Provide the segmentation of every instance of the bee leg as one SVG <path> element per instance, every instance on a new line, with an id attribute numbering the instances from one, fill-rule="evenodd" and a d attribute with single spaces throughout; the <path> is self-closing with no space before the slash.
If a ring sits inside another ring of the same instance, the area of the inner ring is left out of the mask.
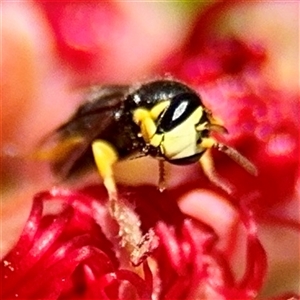
<path id="1" fill-rule="evenodd" d="M 148 110 L 144 108 L 139 108 L 135 110 L 133 115 L 133 119 L 136 124 L 140 126 L 142 136 L 146 143 L 151 143 L 152 146 L 157 147 L 162 143 L 162 135 L 155 135 L 157 127 L 154 121 L 159 113 L 163 106 L 156 109 Z M 165 174 L 164 161 L 159 159 L 159 173 L 158 188 L 161 193 L 165 190 Z"/>
<path id="2" fill-rule="evenodd" d="M 148 110 L 144 108 L 139 108 L 134 111 L 133 116 L 133 121 L 140 127 L 142 136 L 146 143 L 149 143 L 151 138 L 154 136 L 157 128 L 150 110 Z"/>
<path id="3" fill-rule="evenodd" d="M 159 175 L 158 188 L 160 192 L 162 192 L 166 189 L 165 172 L 165 165 L 163 160 L 160 160 L 158 161 L 159 165 Z"/>
<path id="4" fill-rule="evenodd" d="M 118 160 L 118 156 L 116 151 L 110 144 L 101 140 L 97 140 L 92 143 L 92 150 L 96 165 L 100 174 L 103 179 L 104 185 L 108 193 L 109 199 L 117 199 L 117 191 L 112 168 L 113 164 Z"/>
<path id="5" fill-rule="evenodd" d="M 229 194 L 233 194 L 235 189 L 234 188 L 229 182 L 219 176 L 219 175 L 216 171 L 214 165 L 212 154 L 210 150 L 212 148 L 218 147 L 218 142 L 216 141 L 212 138 L 204 138 L 201 143 L 200 146 L 205 149 L 207 149 L 207 150 L 202 156 L 199 161 L 202 167 L 204 173 L 211 182 Z"/>
<path id="6" fill-rule="evenodd" d="M 95 161 L 99 172 L 102 177 L 109 196 L 109 213 L 119 225 L 119 232 L 118 234 L 121 239 L 121 245 L 127 248 L 130 254 L 131 260 L 134 265 L 140 264 L 157 246 L 158 241 L 153 230 L 150 229 L 148 233 L 144 235 L 141 230 L 141 222 L 139 217 L 134 210 L 134 208 L 128 203 L 118 198 L 117 190 L 113 174 L 112 166 L 118 159 L 118 155 L 114 148 L 108 142 L 101 140 L 97 140 L 92 143 L 92 149 Z"/>

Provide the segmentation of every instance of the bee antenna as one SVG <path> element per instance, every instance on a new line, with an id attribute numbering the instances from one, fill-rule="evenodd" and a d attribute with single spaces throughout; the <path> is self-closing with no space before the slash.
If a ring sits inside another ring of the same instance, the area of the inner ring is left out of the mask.
<path id="1" fill-rule="evenodd" d="M 258 171 L 256 167 L 246 158 L 242 155 L 236 150 L 226 145 L 221 143 L 217 143 L 215 146 L 217 150 L 222 152 L 229 156 L 229 157 L 242 167 L 249 173 L 254 176 L 256 176 L 258 175 Z"/>
<path id="2" fill-rule="evenodd" d="M 210 130 L 218 132 L 225 134 L 228 134 L 228 131 L 223 125 L 215 123 L 210 123 L 208 126 Z"/>

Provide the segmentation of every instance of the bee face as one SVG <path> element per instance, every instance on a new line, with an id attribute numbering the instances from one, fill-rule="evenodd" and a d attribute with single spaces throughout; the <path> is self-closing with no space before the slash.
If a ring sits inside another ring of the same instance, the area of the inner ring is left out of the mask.
<path id="1" fill-rule="evenodd" d="M 168 162 L 175 164 L 189 164 L 199 160 L 205 149 L 201 147 L 202 137 L 207 137 L 209 133 L 208 129 L 209 120 L 205 109 L 201 102 L 200 98 L 194 92 L 184 92 L 178 94 L 171 99 L 160 103 L 153 109 L 158 109 L 159 115 L 155 120 L 156 130 L 150 140 L 150 144 L 155 147 L 158 147 L 161 154 Z M 161 112 L 159 112 L 159 107 L 161 107 Z"/>

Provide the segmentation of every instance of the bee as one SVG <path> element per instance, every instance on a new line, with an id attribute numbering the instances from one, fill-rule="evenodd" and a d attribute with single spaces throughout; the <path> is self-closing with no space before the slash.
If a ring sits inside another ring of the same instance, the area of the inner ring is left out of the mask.
<path id="1" fill-rule="evenodd" d="M 95 163 L 110 197 L 117 198 L 117 191 L 112 167 L 117 161 L 127 159 L 144 156 L 150 156 L 158 159 L 161 165 L 166 162 L 177 165 L 186 165 L 199 162 L 208 178 L 219 187 L 228 190 L 227 186 L 216 176 L 210 154 L 203 155 L 210 149 L 214 148 L 227 154 L 251 174 L 256 175 L 257 171 L 254 165 L 234 149 L 215 140 L 211 135 L 212 131 L 227 132 L 225 128 L 204 105 L 200 97 L 193 89 L 178 81 L 164 79 L 148 82 L 135 87 L 128 85 L 94 86 L 88 94 L 86 102 L 80 106 L 73 116 L 65 123 L 56 129 L 54 133 L 44 141 L 38 155 L 50 160 L 54 173 L 65 179 Z M 50 140 L 52 145 L 49 150 L 45 150 L 43 144 L 49 144 Z M 160 175 L 159 186 L 164 185 L 164 179 Z"/>
<path id="2" fill-rule="evenodd" d="M 118 195 L 112 167 L 117 161 L 144 156 L 151 156 L 159 161 L 160 170 L 165 162 L 176 165 L 186 165 L 199 162 L 208 178 L 215 184 L 230 193 L 228 185 L 218 177 L 214 169 L 210 149 L 214 148 L 225 153 L 250 173 L 254 175 L 258 172 L 254 165 L 234 149 L 215 140 L 211 135 L 214 131 L 225 133 L 227 129 L 212 114 L 204 105 L 199 94 L 185 84 L 178 81 L 166 79 L 160 79 L 135 86 L 125 85 L 116 85 L 97 87 L 93 87 L 87 96 L 87 102 L 81 105 L 72 117 L 41 144 L 52 144 L 48 150 L 42 145 L 39 156 L 50 159 L 53 171 L 63 177 L 68 177 L 95 163 L 107 191 L 111 213 L 121 227 L 125 227 L 129 224 L 122 224 L 124 218 L 116 207 L 118 203 Z M 125 232 L 131 231 L 123 228 L 123 240 L 132 244 L 134 249 L 140 250 L 142 244 L 139 240 L 148 241 L 149 237 L 144 238 L 140 235 L 132 242 L 132 235 L 124 238 Z M 163 172 L 160 172 L 159 187 L 164 184 Z M 145 246 L 143 252 L 142 256 L 149 250 L 149 246 Z"/>

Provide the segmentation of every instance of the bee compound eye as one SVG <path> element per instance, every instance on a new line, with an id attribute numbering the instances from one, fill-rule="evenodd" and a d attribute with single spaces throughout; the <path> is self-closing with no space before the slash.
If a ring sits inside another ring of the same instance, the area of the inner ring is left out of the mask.
<path id="1" fill-rule="evenodd" d="M 171 99 L 170 104 L 161 116 L 158 121 L 157 128 L 158 133 L 166 132 L 170 131 L 187 120 L 190 115 L 201 105 L 201 100 L 196 94 L 192 93 L 182 93 L 178 95 Z"/>

